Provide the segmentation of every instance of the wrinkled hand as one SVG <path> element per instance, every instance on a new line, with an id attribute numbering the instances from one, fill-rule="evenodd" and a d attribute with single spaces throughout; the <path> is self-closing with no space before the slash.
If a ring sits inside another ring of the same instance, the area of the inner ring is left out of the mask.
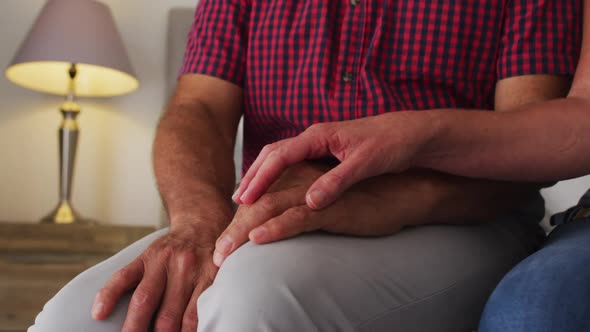
<path id="1" fill-rule="evenodd" d="M 324 173 L 319 172 L 291 187 L 271 186 L 272 191 L 263 195 L 254 204 L 241 206 L 234 220 L 217 242 L 215 257 L 216 264 L 221 265 L 223 260 L 249 239 L 258 244 L 268 243 L 285 239 L 307 232 L 319 230 L 339 234 L 362 236 L 380 236 L 393 234 L 402 229 L 404 225 L 414 224 L 423 219 L 426 211 L 407 199 L 408 190 L 420 190 L 429 184 L 425 181 L 420 181 L 418 176 L 411 172 L 398 175 L 383 175 L 362 181 L 354 185 L 345 192 L 331 205 L 321 210 L 312 210 L 305 203 L 302 194 L 313 181 Z M 279 178 L 278 184 L 287 183 L 291 168 Z"/>
<path id="2" fill-rule="evenodd" d="M 288 216 L 300 214 L 301 208 L 305 208 L 305 193 L 313 182 L 327 171 L 330 167 L 318 163 L 302 162 L 287 169 L 260 199 L 251 205 L 240 205 L 232 221 L 216 242 L 216 248 L 213 258 L 215 264 L 220 267 L 225 258 L 250 239 L 258 238 L 255 229 L 264 223 L 280 216 Z"/>
<path id="3" fill-rule="evenodd" d="M 414 209 L 408 209 L 412 204 L 403 200 L 391 201 L 392 191 L 380 176 L 359 182 L 347 190 L 331 205 L 321 210 L 312 210 L 305 204 L 290 209 L 286 212 L 265 222 L 250 233 L 250 239 L 257 244 L 269 243 L 292 237 L 300 234 L 319 230 L 337 234 L 361 236 L 378 236 L 391 235 L 401 230 L 405 224 L 414 219 Z M 399 187 L 401 194 L 402 186 Z"/>
<path id="4" fill-rule="evenodd" d="M 218 270 L 211 260 L 216 234 L 209 234 L 202 229 L 192 225 L 179 225 L 164 236 L 153 242 L 144 253 L 122 269 L 115 273 L 97 295 L 93 306 L 92 315 L 94 319 L 101 320 L 107 318 L 123 294 L 135 288 L 130 302 L 126 319 L 122 331 L 131 332 L 143 332 L 148 330 L 152 317 L 156 318 L 155 325 L 156 331 L 196 331 L 198 321 L 196 303 L 198 297 L 212 282 Z"/>
<path id="5" fill-rule="evenodd" d="M 299 136 L 281 141 L 265 146 L 244 177 L 240 186 L 232 198 L 239 204 L 251 204 L 257 200 L 287 167 L 306 159 L 315 159 L 332 156 L 341 161 L 339 165 L 322 176 L 310 187 L 306 195 L 306 204 L 313 209 L 321 209 L 333 202 L 337 197 L 354 184 L 364 179 L 386 173 L 399 173 L 408 169 L 428 139 L 432 124 L 427 119 L 428 115 L 423 112 L 396 112 L 349 121 L 316 124 L 310 127 Z"/>

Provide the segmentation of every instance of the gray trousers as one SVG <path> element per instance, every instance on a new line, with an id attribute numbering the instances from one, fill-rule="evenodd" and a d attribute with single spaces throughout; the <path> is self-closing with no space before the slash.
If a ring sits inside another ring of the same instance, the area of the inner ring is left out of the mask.
<path id="1" fill-rule="evenodd" d="M 268 245 L 245 244 L 226 260 L 213 283 L 198 300 L 199 331 L 230 332 L 271 331 L 299 332 L 316 331 L 399 331 L 406 332 L 471 331 L 475 329 L 487 298 L 501 277 L 514 265 L 535 250 L 541 240 L 540 229 L 533 223 L 522 222 L 522 215 L 503 218 L 492 223 L 459 226 L 433 225 L 408 228 L 393 236 L 374 238 L 362 238 L 313 233 Z M 130 297 L 126 295 L 108 320 L 100 322 L 91 320 L 90 311 L 94 296 L 112 274 L 138 256 L 152 241 L 166 233 L 166 228 L 146 237 L 111 258 L 84 272 L 69 283 L 47 303 L 28 332 L 95 332 L 120 331 Z"/>

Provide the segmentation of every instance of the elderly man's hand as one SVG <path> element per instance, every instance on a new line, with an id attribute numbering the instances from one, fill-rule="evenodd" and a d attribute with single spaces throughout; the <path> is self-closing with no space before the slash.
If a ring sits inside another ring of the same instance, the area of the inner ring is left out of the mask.
<path id="1" fill-rule="evenodd" d="M 334 203 L 322 210 L 312 210 L 305 203 L 304 194 L 308 187 L 320 176 L 325 173 L 325 169 L 314 168 L 304 163 L 289 169 L 271 188 L 271 192 L 264 194 L 253 205 L 241 205 L 232 223 L 217 241 L 214 257 L 215 264 L 220 266 L 223 260 L 249 239 L 258 244 L 273 242 L 292 237 L 302 233 L 320 230 L 333 233 L 360 236 L 381 236 L 395 234 L 405 225 L 415 224 L 424 219 L 427 209 L 413 202 L 407 195 L 409 191 L 427 192 L 431 183 L 428 177 L 424 177 L 420 173 L 408 172 L 398 175 L 383 175 L 362 181 L 354 185 L 341 195 Z"/>
<path id="2" fill-rule="evenodd" d="M 123 294 L 129 291 L 133 292 L 122 331 L 135 332 L 147 331 L 154 317 L 155 329 L 159 331 L 196 331 L 198 322 L 196 302 L 201 293 L 211 284 L 218 270 L 211 260 L 215 238 L 221 232 L 211 232 L 207 228 L 188 224 L 179 224 L 171 228 L 168 234 L 153 242 L 146 251 L 125 267 L 114 274 L 97 295 L 93 306 L 92 315 L 94 319 L 102 320 L 108 317 Z"/>
<path id="3" fill-rule="evenodd" d="M 267 221 L 250 232 L 250 239 L 257 244 L 262 244 L 278 241 L 304 233 L 319 230 L 337 234 L 360 236 L 382 236 L 391 235 L 398 232 L 407 224 L 419 219 L 418 215 L 421 215 L 421 210 L 403 197 L 403 192 L 408 189 L 405 185 L 409 179 L 407 175 L 385 175 L 362 181 L 354 185 L 345 192 L 331 205 L 321 210 L 312 210 L 306 204 L 289 209 L 284 213 Z M 392 196 L 399 196 L 397 200 L 392 200 Z M 392 179 L 399 177 L 399 181 Z"/>
<path id="4" fill-rule="evenodd" d="M 300 207 L 305 207 L 305 193 L 313 182 L 327 171 L 329 167 L 319 163 L 306 162 L 302 162 L 287 169 L 281 176 L 257 202 L 251 205 L 241 205 L 238 209 L 231 223 L 222 234 L 216 242 L 216 248 L 213 259 L 216 265 L 220 266 L 224 259 L 247 241 L 252 230 L 266 222 L 282 215 L 290 215 L 298 212 Z"/>

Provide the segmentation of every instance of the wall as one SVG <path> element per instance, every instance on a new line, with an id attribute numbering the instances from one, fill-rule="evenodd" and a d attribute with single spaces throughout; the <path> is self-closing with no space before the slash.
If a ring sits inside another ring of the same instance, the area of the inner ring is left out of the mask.
<path id="1" fill-rule="evenodd" d="M 155 127 L 165 99 L 165 52 L 168 9 L 176 6 L 194 7 L 196 0 L 145 1 L 141 0 L 105 0 L 111 8 L 141 83 L 140 89 L 131 95 L 104 100 L 98 99 L 80 100 L 84 110 L 80 117 L 81 136 L 74 187 L 74 204 L 84 215 L 109 224 L 136 224 L 159 225 L 161 217 L 161 204 L 155 187 L 151 164 L 151 145 Z M 34 222 L 53 208 L 57 198 L 57 147 L 56 130 L 61 118 L 56 108 L 62 99 L 28 91 L 15 86 L 2 77 L 0 81 L 0 220 Z M 0 68 L 4 68 L 10 61 L 44 2 L 43 0 L 0 0 Z M 579 180 L 564 182 L 544 192 L 550 198 L 547 207 L 552 211 L 559 211 L 570 205 L 590 184 L 590 176 Z"/>
<path id="2" fill-rule="evenodd" d="M 140 89 L 130 95 L 108 99 L 81 99 L 82 113 L 79 118 L 81 133 L 74 185 L 74 205 L 83 215 L 107 224 L 128 224 L 159 225 L 161 217 L 161 205 L 155 185 L 151 164 L 151 144 L 158 118 L 165 101 L 165 54 L 168 10 L 173 7 L 194 7 L 197 0 L 146 1 L 142 0 L 105 0 L 111 9 L 141 83 Z M 0 220 L 30 222 L 36 221 L 52 209 L 57 202 L 58 166 L 57 153 L 58 149 L 57 130 L 61 117 L 57 109 L 63 99 L 25 90 L 12 84 L 2 76 L 0 80 Z M 9 63 L 45 1 L 41 0 L 0 0 L 0 72 Z"/>
<path id="3" fill-rule="evenodd" d="M 550 212 L 559 212 L 564 210 L 576 203 L 579 199 L 590 187 L 590 176 L 586 176 L 581 178 L 563 181 L 551 188 L 542 191 L 543 195 L 546 199 L 546 209 Z"/>

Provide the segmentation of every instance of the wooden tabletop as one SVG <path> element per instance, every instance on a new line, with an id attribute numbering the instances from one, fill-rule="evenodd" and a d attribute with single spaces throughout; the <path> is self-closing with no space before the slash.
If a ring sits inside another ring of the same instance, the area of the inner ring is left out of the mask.
<path id="1" fill-rule="evenodd" d="M 32 323 L 44 304 L 48 300 L 69 281 L 81 272 L 111 256 L 127 246 L 154 231 L 155 227 L 116 226 L 96 224 L 90 225 L 65 225 L 0 222 L 0 332 L 8 332 L 25 331 Z"/>
<path id="2" fill-rule="evenodd" d="M 61 253 L 114 254 L 130 244 L 155 231 L 155 227 L 140 226 L 121 226 L 94 224 L 73 224 L 67 225 L 0 222 L 0 252 L 17 252 L 21 253 L 30 252 Z"/>

